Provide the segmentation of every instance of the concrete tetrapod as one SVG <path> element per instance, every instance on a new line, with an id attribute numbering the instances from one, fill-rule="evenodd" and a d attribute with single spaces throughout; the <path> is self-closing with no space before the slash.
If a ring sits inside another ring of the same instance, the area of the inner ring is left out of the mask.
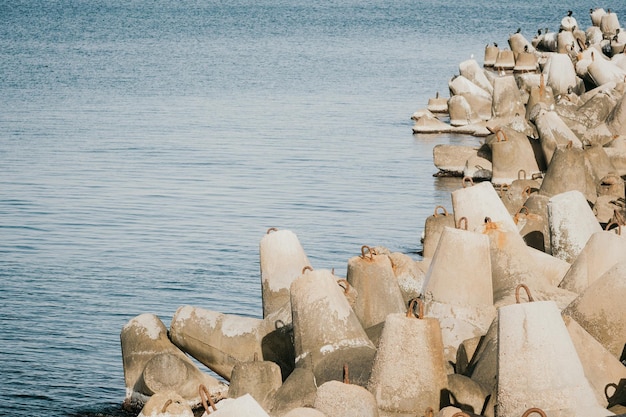
<path id="1" fill-rule="evenodd" d="M 426 316 L 439 319 L 443 340 L 445 359 L 453 363 L 456 359 L 456 350 L 464 340 L 485 334 L 496 314 L 493 304 L 493 294 L 489 240 L 484 234 L 446 227 L 441 234 L 438 246 L 426 276 L 423 292 Z"/>
<path id="2" fill-rule="evenodd" d="M 444 227 L 455 227 L 454 216 L 448 213 L 447 209 L 442 206 L 436 206 L 433 215 L 430 216 L 425 220 L 423 246 L 423 257 L 428 258 L 432 258 L 438 245 L 441 234 L 443 231 Z"/>
<path id="3" fill-rule="evenodd" d="M 533 300 L 527 287 L 521 285 L 515 290 L 518 303 L 498 308 L 498 378 L 496 412 L 496 417 L 518 417 L 528 409 L 528 405 L 541 408 L 552 417 L 604 417 L 612 414 L 598 404 L 592 389 L 584 374 L 583 368 L 568 333 L 556 303 L 552 301 L 539 301 L 519 304 L 519 291 L 521 286 L 526 289 L 529 299 Z"/>
<path id="4" fill-rule="evenodd" d="M 313 407 L 316 396 L 317 387 L 315 381 L 315 377 L 311 370 L 297 367 L 278 389 L 273 398 L 273 404 L 270 411 L 273 416 L 279 416 L 295 408 L 309 407 Z"/>
<path id="5" fill-rule="evenodd" d="M 146 403 L 137 417 L 194 417 L 194 414 L 191 408 L 187 403 L 180 395 L 173 391 L 162 391 L 151 396 L 149 400 Z"/>
<path id="6" fill-rule="evenodd" d="M 549 224 L 552 249 L 552 255 L 558 258 L 570 263 L 574 262 L 587 243 L 589 239 L 594 233 L 601 232 L 602 229 L 588 203 L 584 195 L 578 189 L 557 194 L 549 199 L 548 206 Z"/>
<path id="7" fill-rule="evenodd" d="M 494 85 L 491 112 L 492 116 L 498 118 L 510 118 L 519 115 L 524 115 L 526 111 L 521 95 L 514 76 L 510 75 L 508 76 L 497 77 L 494 81 Z"/>
<path id="8" fill-rule="evenodd" d="M 361 255 L 348 259 L 347 280 L 356 289 L 359 294 L 353 309 L 362 326 L 366 330 L 385 321 L 388 314 L 402 312 L 405 308 L 404 300 L 396 278 L 390 258 L 385 254 L 378 254 L 372 249 L 364 245 L 361 249 Z"/>
<path id="9" fill-rule="evenodd" d="M 156 315 L 146 313 L 131 319 L 123 328 L 120 335 L 126 390 L 125 407 L 133 408 L 143 406 L 150 396 L 160 391 L 174 391 L 181 395 L 192 407 L 201 403 L 196 386 L 203 384 L 210 388 L 212 395 L 219 396 L 226 392 L 227 387 L 212 376 L 202 373 L 184 353 L 169 340 L 166 327 Z"/>
<path id="10" fill-rule="evenodd" d="M 527 246 L 518 232 L 503 229 L 499 223 L 487 219 L 483 227 L 483 232 L 489 237 L 492 274 L 494 303 L 496 307 L 514 303 L 513 291 L 519 284 L 524 283 L 532 287 L 537 295 L 537 299 L 548 299 L 555 300 L 560 307 L 564 308 L 575 298 L 577 294 L 559 288 L 552 284 L 549 279 L 544 273 L 544 267 L 536 262 L 541 260 L 529 253 L 531 249 Z"/>
<path id="11" fill-rule="evenodd" d="M 413 416 L 429 407 L 439 409 L 442 403 L 442 393 L 447 387 L 447 378 L 444 365 L 442 337 L 438 319 L 424 317 L 422 300 L 411 300 L 407 314 L 390 314 L 386 320 L 367 389 L 374 395 L 381 415 L 406 416 Z M 419 304 L 419 315 L 414 314 L 415 303 Z"/>
<path id="12" fill-rule="evenodd" d="M 592 387 L 596 396 L 598 403 L 604 407 L 608 407 L 610 398 L 606 388 L 612 384 L 617 384 L 622 380 L 626 380 L 626 367 L 614 356 L 598 341 L 584 329 L 573 319 L 567 315 L 563 315 L 563 319 L 582 364 L 585 375 Z"/>
<path id="13" fill-rule="evenodd" d="M 589 202 L 593 203 L 597 200 L 596 186 L 587 167 L 584 150 L 576 148 L 569 144 L 565 146 L 560 146 L 555 150 L 541 185 L 539 192 L 544 195 L 551 197 L 569 191 L 575 190 L 581 192 Z"/>
<path id="14" fill-rule="evenodd" d="M 271 227 L 261 240 L 259 250 L 262 287 L 263 318 L 275 312 L 290 301 L 289 289 L 292 282 L 300 275 L 303 268 L 311 265 L 296 235 L 288 230 L 277 230 Z M 292 309 L 288 308 L 284 310 L 290 314 Z M 288 318 L 286 322 L 292 322 Z"/>
<path id="15" fill-rule="evenodd" d="M 350 384 L 349 381 L 342 382 L 338 381 L 328 381 L 318 386 L 314 407 L 328 417 L 378 417 L 379 414 L 376 402 L 373 395 L 362 386 Z"/>
<path id="16" fill-rule="evenodd" d="M 525 135 L 508 128 L 502 128 L 487 142 L 491 148 L 492 154 L 492 184 L 510 184 L 519 178 L 520 171 L 524 171 L 530 175 L 538 174 L 540 170 L 531 144 Z"/>
<path id="17" fill-rule="evenodd" d="M 274 394 L 282 386 L 282 378 L 280 368 L 276 363 L 268 361 L 261 361 L 256 360 L 249 362 L 241 362 L 234 366 L 231 375 L 228 396 L 231 398 L 237 398 L 249 393 L 265 410 L 270 410 L 272 403 Z"/>
<path id="18" fill-rule="evenodd" d="M 543 155 L 547 165 L 550 165 L 555 150 L 560 146 L 566 146 L 571 142 L 573 147 L 582 149 L 582 143 L 571 129 L 565 123 L 555 111 L 540 110 L 537 115 L 533 119 L 537 129 Z"/>
<path id="19" fill-rule="evenodd" d="M 626 287 L 626 261 L 621 261 L 613 266 L 593 283 L 567 307 L 563 310 L 563 314 L 570 316 L 576 321 L 619 360 L 624 351 L 626 330 Z"/>
<path id="20" fill-rule="evenodd" d="M 464 178 L 463 183 L 463 188 L 452 191 L 451 196 L 455 223 L 458 227 L 462 218 L 466 219 L 467 230 L 471 231 L 482 230 L 486 217 L 488 217 L 494 222 L 498 222 L 504 229 L 517 232 L 517 227 L 507 209 L 504 205 L 501 199 L 490 182 L 482 182 L 476 185 L 470 179 L 471 186 L 467 186 L 468 181 Z"/>
<path id="21" fill-rule="evenodd" d="M 330 380 L 343 380 L 342 368 L 344 364 L 348 364 L 352 373 L 353 382 L 364 387 L 369 378 L 376 349 L 367 336 L 359 320 L 343 294 L 343 289 L 339 287 L 332 272 L 324 269 L 306 272 L 293 282 L 291 288 L 291 300 L 294 332 L 295 366 L 309 369 L 314 373 L 318 385 Z"/>
<path id="22" fill-rule="evenodd" d="M 586 288 L 593 283 L 609 269 L 617 263 L 624 259 L 626 255 L 626 239 L 611 232 L 605 231 L 600 231 L 592 234 L 583 248 L 580 252 L 558 286 L 581 295 Z"/>
<path id="23" fill-rule="evenodd" d="M 250 394 L 246 394 L 235 399 L 226 399 L 221 401 L 216 404 L 217 410 L 210 413 L 211 414 L 205 412 L 201 417 L 209 417 L 207 416 L 216 417 L 270 417 L 268 413 L 262 408 Z"/>
<path id="24" fill-rule="evenodd" d="M 291 339 L 291 326 L 285 324 L 279 319 L 274 320 L 272 315 L 262 319 L 226 314 L 191 306 L 180 306 L 173 316 L 170 328 L 170 335 L 172 342 L 225 379 L 230 380 L 233 367 L 241 362 L 252 361 L 255 355 L 266 360 L 270 360 L 280 365 L 282 374 L 286 378 L 293 368 L 294 354 Z M 277 312 L 278 317 L 285 315 Z"/>

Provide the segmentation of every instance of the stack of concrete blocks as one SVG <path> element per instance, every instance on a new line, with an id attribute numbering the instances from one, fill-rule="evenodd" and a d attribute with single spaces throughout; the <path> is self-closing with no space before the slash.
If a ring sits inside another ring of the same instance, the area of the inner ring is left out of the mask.
<path id="1" fill-rule="evenodd" d="M 544 32 L 528 42 L 519 31 L 509 38 L 510 51 L 487 45 L 484 69 L 472 60 L 460 64 L 461 74 L 449 82 L 451 99 L 433 98 L 428 110 L 416 112 L 416 133 L 450 131 L 434 114 L 448 113 L 453 130 L 485 137 L 480 147 L 435 146 L 435 165 L 441 172 L 464 177 L 457 190 L 451 192 L 451 208 L 437 207 L 425 222 L 423 259 L 417 260 L 386 248 L 362 246 L 348 262 L 345 280 L 329 269 L 314 269 L 294 232 L 270 229 L 259 242 L 263 311 L 260 319 L 222 313 L 195 306 L 180 306 L 167 329 L 157 316 L 146 314 L 131 319 L 120 333 L 128 407 L 154 417 L 200 415 L 263 417 L 371 417 L 458 416 L 513 417 L 536 415 L 547 417 L 601 417 L 626 413 L 626 238 L 620 236 L 625 214 L 626 136 L 626 63 L 622 35 L 615 14 L 598 9 L 591 11 L 592 26 L 583 33 L 571 13 L 562 19 L 559 32 Z M 209 369 L 214 376 L 199 369 L 188 355 Z"/>

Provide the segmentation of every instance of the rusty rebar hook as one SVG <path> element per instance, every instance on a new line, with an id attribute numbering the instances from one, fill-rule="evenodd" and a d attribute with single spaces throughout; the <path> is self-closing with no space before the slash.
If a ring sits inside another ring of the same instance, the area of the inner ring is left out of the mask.
<path id="1" fill-rule="evenodd" d="M 210 395 L 210 393 L 208 389 L 205 385 L 201 384 L 199 387 L 199 393 L 203 407 L 204 407 L 206 413 L 209 414 L 212 412 L 209 409 L 209 404 L 213 411 L 216 411 L 217 409 L 214 402 Z M 208 400 L 208 405 L 207 403 Z"/>
<path id="2" fill-rule="evenodd" d="M 275 232 L 279 230 L 275 227 L 272 227 L 268 229 L 266 233 L 266 234 L 270 234 L 271 232 Z"/>
<path id="3" fill-rule="evenodd" d="M 367 245 L 363 245 L 361 248 L 361 256 L 364 260 L 365 258 L 365 249 L 367 249 L 370 255 L 370 260 L 373 260 L 374 251 L 368 246 Z"/>
<path id="4" fill-rule="evenodd" d="M 419 298 L 414 298 L 409 301 L 409 303 L 406 315 L 407 318 L 411 318 L 412 316 L 420 319 L 424 318 L 424 306 L 423 301 Z M 416 302 L 418 305 L 418 314 L 415 314 L 415 306 Z"/>
<path id="5" fill-rule="evenodd" d="M 173 403 L 172 399 L 168 399 L 163 406 L 161 412 L 162 414 L 166 412 L 167 408 Z"/>
<path id="6" fill-rule="evenodd" d="M 528 297 L 528 301 L 531 302 L 535 301 L 534 300 L 532 296 L 528 287 L 524 284 L 519 284 L 516 288 L 515 293 L 516 299 L 516 303 L 518 304 L 520 303 L 520 299 L 519 296 L 520 290 L 522 287 L 525 291 Z"/>
<path id="7" fill-rule="evenodd" d="M 300 273 L 304 274 L 307 270 L 312 271 L 313 271 L 313 268 L 312 267 L 307 265 L 308 266 L 303 267 L 302 272 Z"/>
<path id="8" fill-rule="evenodd" d="M 525 411 L 522 417 L 528 417 L 530 414 L 535 413 L 536 413 L 543 417 L 547 417 L 545 412 L 539 408 L 534 407 Z"/>
<path id="9" fill-rule="evenodd" d="M 347 279 L 339 279 L 341 280 L 337 280 L 337 284 L 344 290 L 344 294 L 348 294 L 350 286 L 349 281 L 348 283 Z M 342 284 L 345 284 L 345 286 L 340 285 Z"/>
<path id="10" fill-rule="evenodd" d="M 468 229 L 468 220 L 466 216 L 460 218 L 457 225 L 457 229 L 469 230 Z M 464 227 L 461 227 L 462 224 L 464 224 Z"/>
<path id="11" fill-rule="evenodd" d="M 438 211 L 440 209 L 444 210 L 443 211 L 442 215 L 444 216 L 448 216 L 448 212 L 444 206 L 438 205 L 437 207 L 436 205 L 433 216 L 436 217 L 438 217 L 439 214 Z"/>
<path id="12" fill-rule="evenodd" d="M 466 182 L 470 181 L 469 182 L 471 187 L 472 186 L 474 185 L 473 179 L 471 177 L 467 176 L 464 176 L 462 180 L 462 184 L 463 188 L 466 188 Z"/>

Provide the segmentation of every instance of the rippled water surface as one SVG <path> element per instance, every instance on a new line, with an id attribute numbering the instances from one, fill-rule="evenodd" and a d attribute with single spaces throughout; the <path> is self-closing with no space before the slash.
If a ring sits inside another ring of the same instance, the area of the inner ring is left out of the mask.
<path id="1" fill-rule="evenodd" d="M 314 267 L 345 272 L 348 258 L 359 254 L 361 245 L 381 245 L 417 258 L 424 221 L 438 204 L 450 206 L 449 193 L 460 185 L 459 179 L 433 178 L 432 147 L 439 143 L 476 143 L 476 139 L 457 136 L 412 136 L 410 115 L 438 91 L 447 95 L 447 80 L 458 72 L 458 63 L 474 54 L 480 62 L 485 44 L 495 41 L 502 43 L 519 27 L 530 38 L 540 26 L 554 29 L 570 7 L 583 27 L 588 26 L 588 2 L 576 1 L 562 7 L 551 2 L 407 1 L 277 1 L 56 0 L 8 0 L 0 4 L 0 342 L 0 416 L 120 416 L 125 391 L 118 332 L 129 319 L 144 312 L 156 313 L 167 326 L 178 306 L 189 304 L 223 312 L 261 317 L 258 243 L 269 226 L 295 231 Z M 622 14 L 623 4 L 600 4 Z"/>

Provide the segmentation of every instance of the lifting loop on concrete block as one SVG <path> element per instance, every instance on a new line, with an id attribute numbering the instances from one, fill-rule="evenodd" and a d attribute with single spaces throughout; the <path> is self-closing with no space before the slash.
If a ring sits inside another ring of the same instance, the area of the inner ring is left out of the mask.
<path id="1" fill-rule="evenodd" d="M 367 245 L 363 245 L 361 248 L 361 256 L 364 260 L 365 258 L 365 249 L 367 249 L 370 255 L 370 260 L 373 260 L 374 251 L 368 246 Z"/>
<path id="2" fill-rule="evenodd" d="M 515 293 L 516 299 L 516 303 L 518 304 L 520 303 L 520 299 L 519 296 L 520 290 L 522 287 L 525 291 L 528 297 L 528 301 L 531 302 L 535 301 L 534 300 L 532 296 L 528 287 L 524 284 L 519 284 L 516 288 Z"/>
<path id="3" fill-rule="evenodd" d="M 544 411 L 539 408 L 531 408 L 524 412 L 525 413 L 521 416 L 523 417 L 527 417 L 533 413 L 537 413 L 538 414 L 542 417 L 547 417 Z"/>
<path id="4" fill-rule="evenodd" d="M 570 139 L 570 142 L 569 140 L 566 146 L 566 149 L 572 149 L 573 145 L 573 143 Z"/>
<path id="5" fill-rule="evenodd" d="M 168 407 L 173 403 L 172 399 L 168 399 L 163 406 L 161 412 L 162 414 L 166 413 Z"/>
<path id="6" fill-rule="evenodd" d="M 469 182 L 471 187 L 472 186 L 474 185 L 472 178 L 468 176 L 465 176 L 462 181 L 462 184 L 463 188 L 466 188 L 466 183 Z"/>
<path id="7" fill-rule="evenodd" d="M 268 229 L 266 233 L 267 234 L 271 234 L 269 233 L 274 232 L 278 231 L 278 229 L 274 227 L 272 227 Z"/>
<path id="8" fill-rule="evenodd" d="M 209 409 L 209 405 L 213 408 L 213 412 L 217 410 L 214 402 L 210 395 L 209 391 L 205 385 L 201 384 L 199 387 L 199 393 L 201 400 L 203 406 L 207 414 L 210 414 L 211 412 Z M 208 400 L 208 405 L 207 403 Z"/>
<path id="9" fill-rule="evenodd" d="M 605 231 L 609 231 L 611 228 L 611 226 L 617 226 L 618 229 L 617 234 L 621 236 L 621 225 L 618 223 L 614 221 L 612 221 L 607 224 L 605 228 Z"/>
<path id="10" fill-rule="evenodd" d="M 307 270 L 312 271 L 313 271 L 313 268 L 310 266 L 305 266 L 304 268 L 303 266 L 302 273 L 303 275 Z"/>
<path id="11" fill-rule="evenodd" d="M 442 215 L 444 216 L 448 216 L 448 213 L 444 206 L 439 205 L 437 207 L 436 205 L 433 216 L 436 217 L 438 217 L 439 213 L 438 212 L 439 209 L 442 209 L 443 211 Z"/>
<path id="12" fill-rule="evenodd" d="M 526 206 L 522 206 L 515 215 L 513 219 L 515 224 L 518 224 L 520 215 L 521 215 L 524 210 L 526 212 L 524 213 L 527 217 L 529 215 L 529 211 L 527 207 Z"/>
<path id="13" fill-rule="evenodd" d="M 345 279 L 339 279 L 341 280 L 337 280 L 337 284 L 344 290 L 344 294 L 347 294 L 349 290 L 350 286 L 349 282 Z M 345 285 L 342 285 L 343 284 Z"/>
<path id="14" fill-rule="evenodd" d="M 432 407 L 428 407 L 425 411 L 425 413 L 424 417 L 434 417 L 434 411 Z"/>
<path id="15" fill-rule="evenodd" d="M 522 192 L 522 197 L 529 198 L 532 192 L 532 188 L 530 186 L 526 186 Z"/>
<path id="16" fill-rule="evenodd" d="M 508 141 L 508 139 L 505 132 L 501 129 L 496 132 L 496 138 L 497 142 L 503 141 L 504 142 Z M 501 141 L 500 134 L 502 134 L 503 139 Z"/>
<path id="17" fill-rule="evenodd" d="M 349 368 L 347 363 L 346 362 L 343 366 L 343 383 L 346 384 L 350 384 L 349 375 Z"/>
<path id="18" fill-rule="evenodd" d="M 423 319 L 424 317 L 424 306 L 423 301 L 419 298 L 414 298 L 409 301 L 409 303 L 406 315 L 407 318 L 415 317 L 416 318 Z M 416 315 L 415 310 L 415 306 L 416 302 L 418 305 L 418 312 Z"/>
<path id="19" fill-rule="evenodd" d="M 518 172 L 518 179 L 521 180 L 525 180 L 527 179 L 526 175 L 526 171 L 524 169 L 520 169 Z M 523 172 L 523 178 L 521 175 Z"/>
<path id="20" fill-rule="evenodd" d="M 456 228 L 459 229 L 468 230 L 468 221 L 467 217 L 464 216 L 459 219 L 458 223 Z M 462 224 L 464 225 L 462 228 Z"/>
<path id="21" fill-rule="evenodd" d="M 532 180 L 536 180 L 542 178 L 543 176 L 544 175 L 540 172 L 536 172 L 538 173 L 533 173 L 531 177 Z"/>

